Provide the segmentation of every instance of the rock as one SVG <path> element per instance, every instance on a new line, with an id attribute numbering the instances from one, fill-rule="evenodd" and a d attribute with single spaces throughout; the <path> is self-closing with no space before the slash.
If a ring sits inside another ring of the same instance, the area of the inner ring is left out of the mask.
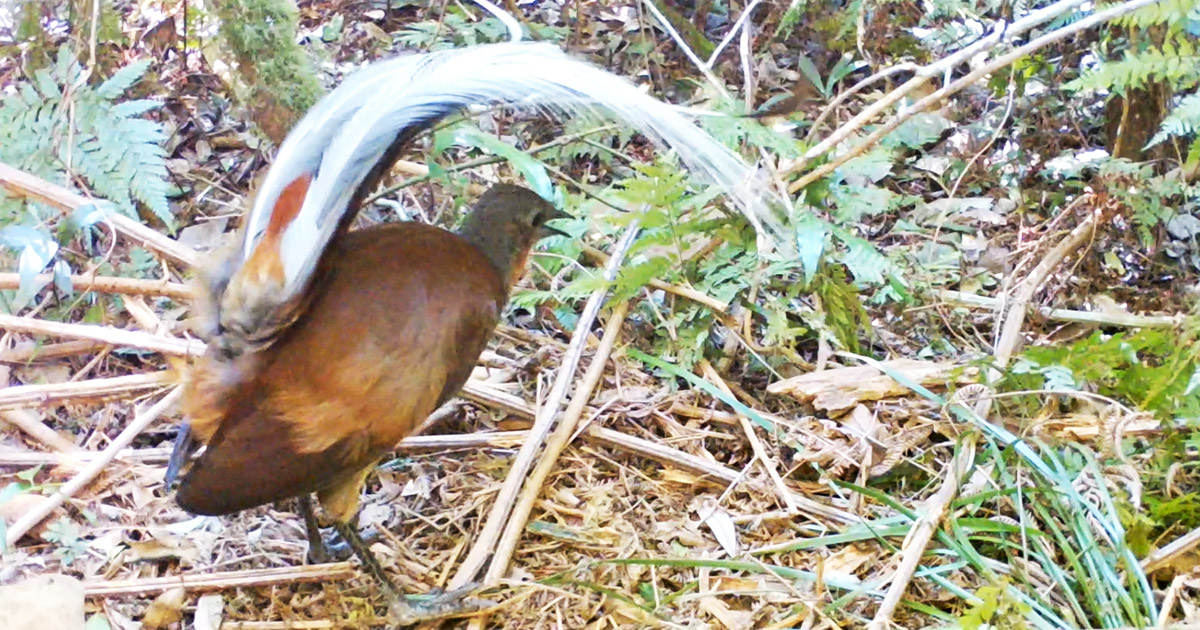
<path id="1" fill-rule="evenodd" d="M 34 577 L 12 585 L 0 587 L 0 630 L 82 630 L 84 626 L 84 589 L 80 580 L 61 574 L 48 574 Z"/>

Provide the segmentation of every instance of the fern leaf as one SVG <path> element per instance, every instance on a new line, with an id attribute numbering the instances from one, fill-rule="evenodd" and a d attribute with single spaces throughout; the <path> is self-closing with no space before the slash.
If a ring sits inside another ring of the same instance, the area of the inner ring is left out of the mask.
<path id="1" fill-rule="evenodd" d="M 113 100 L 121 95 L 139 79 L 144 75 L 150 64 L 149 59 L 143 59 L 132 62 L 121 68 L 108 79 L 96 88 L 96 93 L 105 100 Z"/>
<path id="2" fill-rule="evenodd" d="M 1173 136 L 1185 136 L 1200 133 L 1200 91 L 1183 98 L 1180 102 L 1163 121 L 1158 132 L 1148 143 L 1147 148 L 1154 146 Z"/>

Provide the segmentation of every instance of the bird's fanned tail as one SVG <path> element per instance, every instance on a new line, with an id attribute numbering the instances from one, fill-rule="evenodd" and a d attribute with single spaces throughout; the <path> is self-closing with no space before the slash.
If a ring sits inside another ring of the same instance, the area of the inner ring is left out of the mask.
<path id="1" fill-rule="evenodd" d="M 508 43 L 487 45 L 409 56 L 370 65 L 354 74 L 316 105 L 289 134 L 261 186 L 245 226 L 245 240 L 224 295 L 219 316 L 222 328 L 252 337 L 287 321 L 312 278 L 325 247 L 357 209 L 358 203 L 412 137 L 445 117 L 474 105 L 506 105 L 543 111 L 563 117 L 586 115 L 613 118 L 677 153 L 680 161 L 700 178 L 725 190 L 760 233 L 760 242 L 767 246 L 783 242 L 769 187 L 757 178 L 754 168 L 669 106 L 643 93 L 625 79 L 572 58 L 551 44 Z"/>

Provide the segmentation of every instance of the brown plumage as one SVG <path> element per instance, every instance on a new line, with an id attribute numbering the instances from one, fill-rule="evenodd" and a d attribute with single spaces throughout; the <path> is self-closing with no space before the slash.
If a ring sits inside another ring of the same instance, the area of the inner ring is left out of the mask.
<path id="1" fill-rule="evenodd" d="M 512 185 L 497 185 L 481 197 L 458 234 L 419 223 L 389 224 L 342 234 L 324 254 L 318 274 L 295 321 L 262 350 L 233 357 L 222 354 L 219 338 L 210 343 L 209 351 L 196 362 L 185 381 L 183 409 L 196 439 L 208 447 L 183 478 L 177 493 L 178 504 L 191 512 L 210 515 L 225 514 L 280 500 L 316 492 L 327 514 L 343 525 L 352 522 L 363 480 L 378 460 L 463 386 L 497 323 L 512 284 L 521 276 L 529 252 L 547 220 L 558 216 L 555 209 L 531 191 Z M 218 303 L 213 295 L 201 302 Z"/>

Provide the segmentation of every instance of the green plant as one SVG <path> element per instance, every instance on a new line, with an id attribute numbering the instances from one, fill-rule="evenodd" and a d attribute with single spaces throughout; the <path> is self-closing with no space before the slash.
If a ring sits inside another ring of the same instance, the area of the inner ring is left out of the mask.
<path id="1" fill-rule="evenodd" d="M 1008 389 L 1047 389 L 1067 392 L 1090 391 L 1118 399 L 1131 401 L 1140 408 L 1154 412 L 1164 418 L 1194 418 L 1200 415 L 1200 390 L 1193 385 L 1200 361 L 1200 351 L 1186 330 L 1183 335 L 1171 330 L 1147 328 L 1130 333 L 1105 334 L 1099 331 L 1068 346 L 1037 346 L 1027 349 L 1013 367 L 1007 379 Z"/>
<path id="2" fill-rule="evenodd" d="M 54 555 L 59 558 L 63 565 L 69 565 L 86 552 L 89 542 L 83 538 L 83 531 L 77 523 L 65 517 L 63 517 L 47 525 L 44 536 L 46 541 L 57 545 L 54 551 Z"/>
<path id="3" fill-rule="evenodd" d="M 135 202 L 140 202 L 165 224 L 172 225 L 173 220 L 167 201 L 168 182 L 161 124 L 141 117 L 145 113 L 160 106 L 159 102 L 147 99 L 120 101 L 120 97 L 143 76 L 150 63 L 145 60 L 130 63 L 98 85 L 88 84 L 85 72 L 68 48 L 62 47 L 54 66 L 37 70 L 29 80 L 18 85 L 16 91 L 0 100 L 0 159 L 51 181 L 69 181 L 77 174 L 101 197 L 112 203 L 123 214 L 136 217 Z M 0 222 L 11 225 L 22 211 L 33 211 L 35 219 L 42 221 L 49 217 L 36 211 L 36 204 L 27 204 L 9 199 L 0 203 Z"/>
<path id="4" fill-rule="evenodd" d="M 1132 90 L 1160 82 L 1170 85 L 1175 94 L 1185 94 L 1174 106 L 1146 148 L 1152 147 L 1171 138 L 1191 139 L 1186 159 L 1191 165 L 1200 162 L 1200 102 L 1196 93 L 1186 94 L 1200 86 L 1200 54 L 1194 40 L 1200 32 L 1200 9 L 1193 0 L 1162 0 L 1114 21 L 1115 25 L 1125 27 L 1131 34 L 1124 46 L 1121 59 L 1101 61 L 1093 68 L 1063 87 L 1073 91 L 1107 91 L 1115 95 L 1126 95 Z M 1119 46 L 1120 42 L 1105 40 L 1106 45 Z"/>
<path id="5" fill-rule="evenodd" d="M 17 85 L 16 90 L 0 99 L 0 160 L 53 182 L 84 182 L 103 201 L 79 209 L 66 221 L 58 222 L 58 234 L 51 234 L 46 225 L 54 224 L 59 212 L 38 202 L 0 195 L 0 243 L 17 252 L 22 284 L 9 307 L 19 310 L 42 287 L 34 283 L 34 276 L 52 265 L 60 289 L 69 291 L 70 266 L 58 257 L 59 245 L 85 232 L 110 208 L 136 219 L 138 203 L 171 228 L 175 223 L 167 200 L 168 184 L 162 126 L 141 116 L 160 104 L 150 99 L 119 100 L 147 70 L 149 61 L 132 62 L 98 85 L 88 84 L 86 73 L 66 47 L 60 48 L 55 65 L 35 71 L 30 79 Z"/>

